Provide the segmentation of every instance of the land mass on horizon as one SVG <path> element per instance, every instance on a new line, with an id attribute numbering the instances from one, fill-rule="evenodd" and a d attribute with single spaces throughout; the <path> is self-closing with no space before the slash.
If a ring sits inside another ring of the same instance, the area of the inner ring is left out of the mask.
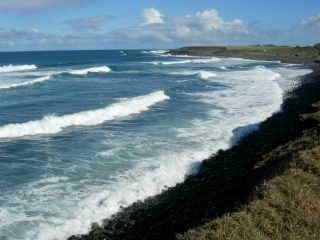
<path id="1" fill-rule="evenodd" d="M 206 56 L 247 58 L 248 59 L 261 60 L 280 61 L 286 63 L 308 64 L 315 63 L 320 63 L 320 43 L 312 46 L 300 46 L 292 47 L 288 46 L 266 45 L 259 45 L 237 46 L 189 46 L 171 50 L 169 52 L 174 55 Z"/>

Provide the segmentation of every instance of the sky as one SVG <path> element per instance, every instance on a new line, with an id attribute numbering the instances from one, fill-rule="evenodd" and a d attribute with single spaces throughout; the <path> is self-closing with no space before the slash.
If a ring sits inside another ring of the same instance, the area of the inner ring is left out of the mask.
<path id="1" fill-rule="evenodd" d="M 88 49 L 148 49 L 173 48 L 190 45 L 234 45 L 257 44 L 308 45 L 320 42 L 320 0 L 314 0 L 184 0 L 85 0 L 0 0 L 0 51 L 49 50 Z"/>

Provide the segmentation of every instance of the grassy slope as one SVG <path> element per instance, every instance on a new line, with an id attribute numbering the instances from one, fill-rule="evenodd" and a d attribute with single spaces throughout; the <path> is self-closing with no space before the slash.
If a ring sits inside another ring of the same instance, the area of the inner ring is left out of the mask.
<path id="1" fill-rule="evenodd" d="M 241 207 L 232 213 L 228 213 L 203 225 L 178 236 L 178 240 L 204 240 L 211 239 L 232 240 L 240 239 L 251 240 L 274 239 L 299 240 L 301 239 L 316 240 L 320 239 L 320 139 L 319 137 L 320 127 L 315 127 L 304 132 L 302 136 L 295 140 L 289 142 L 276 148 L 263 156 L 264 160 L 260 165 L 266 168 L 269 174 L 273 175 L 271 179 L 267 180 L 257 187 L 250 195 L 250 199 L 248 204 Z M 307 117 L 318 119 L 320 126 L 320 112 Z"/>
<path id="2" fill-rule="evenodd" d="M 186 47 L 169 51 L 174 54 L 185 54 L 189 55 L 210 56 L 235 57 L 254 59 L 275 60 L 280 60 L 284 62 L 295 63 L 310 63 L 316 61 L 320 61 L 320 55 L 319 46 L 299 47 L 278 46 L 268 45 L 256 45 L 252 46 L 215 46 Z"/>

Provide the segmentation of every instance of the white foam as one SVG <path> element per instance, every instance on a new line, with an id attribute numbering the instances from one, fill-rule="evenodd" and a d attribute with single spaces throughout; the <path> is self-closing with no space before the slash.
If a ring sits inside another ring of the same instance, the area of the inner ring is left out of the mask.
<path id="1" fill-rule="evenodd" d="M 222 70 L 227 70 L 227 67 L 225 66 L 220 66 L 219 68 Z"/>
<path id="2" fill-rule="evenodd" d="M 200 71 L 198 74 L 198 75 L 201 79 L 208 80 L 210 78 L 216 77 L 217 75 L 216 73 L 207 71 Z"/>
<path id="3" fill-rule="evenodd" d="M 213 57 L 206 59 L 200 58 L 202 59 L 195 59 L 190 61 L 193 63 L 201 63 L 199 64 L 204 63 L 208 63 L 217 62 L 221 61 L 221 58 Z"/>
<path id="4" fill-rule="evenodd" d="M 177 129 L 179 136 L 184 137 L 189 137 L 193 139 L 199 138 L 208 143 L 212 142 L 217 138 L 219 143 L 227 147 L 231 144 L 237 142 L 232 138 L 235 129 L 245 129 L 249 131 L 256 130 L 256 125 L 279 110 L 283 100 L 283 89 L 280 88 L 278 81 L 283 78 L 279 73 L 262 67 L 258 67 L 253 69 L 245 71 L 237 71 L 224 73 L 215 78 L 214 81 L 228 86 L 222 90 L 210 92 L 186 93 L 197 100 L 214 106 L 210 112 L 213 119 L 205 120 L 194 120 L 192 129 Z"/>
<path id="5" fill-rule="evenodd" d="M 162 57 L 167 57 L 184 58 L 201 58 L 201 56 L 196 56 L 192 55 L 194 56 L 188 55 L 174 55 L 168 52 L 170 51 L 167 50 L 155 50 L 151 51 L 143 51 L 140 53 L 146 54 L 150 54 Z M 203 58 L 205 58 L 204 56 Z"/>
<path id="6" fill-rule="evenodd" d="M 35 65 L 4 65 L 6 66 L 1 66 L 0 69 L 0 73 L 4 73 L 15 72 L 22 71 L 33 70 L 37 69 L 37 66 Z"/>
<path id="7" fill-rule="evenodd" d="M 230 79 L 238 81 L 255 81 L 258 79 L 269 81 L 277 80 L 277 79 L 281 78 L 281 74 L 270 69 L 268 69 L 263 66 L 258 66 L 253 69 L 249 70 L 238 71 L 230 72 L 225 72 L 217 75 L 220 77 L 222 77 L 225 79 Z M 244 82 L 239 82 L 242 83 Z"/>
<path id="8" fill-rule="evenodd" d="M 200 56 L 196 56 L 186 55 L 176 55 L 170 54 L 170 56 L 177 58 L 200 58 Z M 203 58 L 205 58 L 204 56 Z"/>
<path id="9" fill-rule="evenodd" d="M 299 86 L 300 82 L 300 77 L 308 74 L 312 73 L 312 70 L 310 69 L 288 68 L 278 67 L 274 67 L 276 68 L 272 68 L 272 70 L 281 74 L 282 76 L 286 76 L 286 78 L 284 78 L 280 79 L 279 83 L 281 88 L 285 91 L 290 91 Z M 295 67 L 298 65 L 292 65 L 289 67 Z M 289 79 L 290 79 L 290 81 L 286 80 Z"/>
<path id="10" fill-rule="evenodd" d="M 216 77 L 218 75 L 215 72 L 211 71 L 200 70 L 198 71 L 187 71 L 173 72 L 169 72 L 169 74 L 176 75 L 186 75 L 184 76 L 193 75 L 197 75 L 200 79 L 207 80 L 210 78 Z"/>
<path id="11" fill-rule="evenodd" d="M 284 73 L 288 73 L 288 78 L 292 79 L 294 76 L 296 77 L 304 75 L 310 72 L 310 70 L 287 70 L 279 68 L 272 70 L 273 69 L 268 69 L 263 66 L 258 66 L 254 68 L 249 70 L 237 71 L 220 72 L 201 70 L 195 70 L 189 71 L 185 70 L 181 71 L 169 72 L 169 74 L 174 75 L 196 75 L 200 78 L 204 80 L 212 80 L 215 82 L 227 83 L 231 80 L 233 80 L 233 83 L 243 84 L 244 81 L 254 81 L 258 79 L 262 79 L 270 81 L 277 80 L 281 79 L 281 71 Z"/>
<path id="12" fill-rule="evenodd" d="M 150 51 L 143 51 L 143 53 L 147 53 L 156 55 L 160 55 L 164 54 L 168 52 L 167 50 L 152 50 Z"/>
<path id="13" fill-rule="evenodd" d="M 46 81 L 50 79 L 50 76 L 43 76 L 45 77 L 41 77 L 27 81 L 16 83 L 6 84 L 4 85 L 0 85 L 0 89 L 8 89 L 20 87 L 25 86 L 31 85 L 39 83 Z"/>
<path id="14" fill-rule="evenodd" d="M 147 62 L 154 65 L 168 65 L 181 64 L 185 64 L 190 63 L 190 60 L 184 60 L 180 61 L 161 61 Z"/>
<path id="15" fill-rule="evenodd" d="M 99 67 L 95 67 L 83 69 L 75 70 L 70 71 L 69 73 L 75 75 L 86 75 L 90 73 L 107 73 L 111 71 L 111 69 L 107 66 L 101 66 Z"/>
<path id="16" fill-rule="evenodd" d="M 14 138 L 37 135 L 48 134 L 55 134 L 61 131 L 65 128 L 73 126 L 92 126 L 101 124 L 104 122 L 131 115 L 140 113 L 149 109 L 153 105 L 159 102 L 169 99 L 169 97 L 162 91 L 158 91 L 147 95 L 131 98 L 111 105 L 101 109 L 87 111 L 61 116 L 50 115 L 38 120 L 31 121 L 23 123 L 10 124 L 0 127 L 0 138 Z"/>
<path id="17" fill-rule="evenodd" d="M 37 184 L 48 184 L 57 183 L 65 181 L 69 180 L 68 179 L 68 177 L 47 177 L 45 178 L 44 178 L 40 180 L 39 180 Z"/>
<path id="18" fill-rule="evenodd" d="M 115 182 L 111 185 L 105 185 L 96 192 L 91 194 L 79 203 L 73 217 L 66 219 L 62 219 L 50 218 L 39 227 L 40 231 L 26 240 L 51 240 L 55 239 L 62 240 L 66 239 L 74 234 L 82 234 L 87 233 L 93 221 L 100 223 L 106 218 L 118 212 L 122 207 L 126 207 L 135 202 L 160 193 L 168 187 L 184 180 L 186 172 L 190 169 L 190 164 L 201 161 L 208 156 L 209 152 L 203 151 L 197 151 L 187 150 L 180 153 L 175 153 L 171 152 L 161 156 L 156 161 L 160 163 L 156 165 L 149 164 L 156 159 L 145 160 L 145 162 L 140 164 L 133 169 L 122 174 L 115 176 Z"/>
<path id="19" fill-rule="evenodd" d="M 240 77 L 239 81 L 231 79 L 230 83 L 231 87 L 221 91 L 190 94 L 190 96 L 203 98 L 214 106 L 209 113 L 211 117 L 207 120 L 194 120 L 191 127 L 177 129 L 178 136 L 192 141 L 192 146 L 179 151 L 179 149 L 169 150 L 160 154 L 155 154 L 154 159 L 149 160 L 144 158 L 140 164 L 133 169 L 115 177 L 114 183 L 103 186 L 93 194 L 88 194 L 87 198 L 79 203 L 73 216 L 66 219 L 48 219 L 49 222 L 42 225 L 36 239 L 46 240 L 53 236 L 59 239 L 64 239 L 74 234 L 82 234 L 88 231 L 93 221 L 101 222 L 121 209 L 139 200 L 158 194 L 165 189 L 183 181 L 186 174 L 190 173 L 191 166 L 200 162 L 218 150 L 228 148 L 235 128 L 256 124 L 262 121 L 273 113 L 279 110 L 282 102 L 282 92 L 276 81 L 282 76 L 271 70 L 259 67 L 251 70 L 234 72 L 227 77 Z M 228 81 L 226 76 L 219 78 L 222 82 Z M 128 137 L 135 143 L 140 142 L 133 138 Z M 120 145 L 126 150 L 126 145 Z M 251 131 L 257 128 L 250 128 Z M 181 142 L 186 141 L 181 138 Z M 242 79 L 241 74 L 245 75 Z M 119 146 L 118 142 L 114 145 Z"/>
<path id="20" fill-rule="evenodd" d="M 138 158 L 139 164 L 131 170 L 121 174 L 116 173 L 111 182 L 95 186 L 87 183 L 69 182 L 68 178 L 59 176 L 41 180 L 37 183 L 41 188 L 28 188 L 21 193 L 21 199 L 29 211 L 31 204 L 36 211 L 40 209 L 43 214 L 36 219 L 23 214 L 26 209 L 18 209 L 16 213 L 0 209 L 0 226 L 1 218 L 10 220 L 2 224 L 3 226 L 18 222 L 24 226 L 31 226 L 20 235 L 21 239 L 32 240 L 51 240 L 56 239 L 63 240 L 74 234 L 82 234 L 88 231 L 92 222 L 99 222 L 117 212 L 121 209 L 137 201 L 159 193 L 165 189 L 183 181 L 186 174 L 190 173 L 190 167 L 208 157 L 219 149 L 229 148 L 234 129 L 259 123 L 281 108 L 283 90 L 279 87 L 278 82 L 286 76 L 276 69 L 268 69 L 261 66 L 250 70 L 219 73 L 214 81 L 231 86 L 220 91 L 210 92 L 198 92 L 189 94 L 190 98 L 199 100 L 212 105 L 209 109 L 209 118 L 205 120 L 197 119 L 192 121 L 191 126 L 177 129 L 178 137 L 183 139 L 178 142 L 192 141 L 192 145 L 179 149 L 169 146 L 160 154 L 154 154 L 150 159 L 146 157 Z M 146 106 L 146 101 L 155 103 L 169 98 L 162 91 L 138 97 L 142 101 L 137 101 L 133 106 L 140 105 Z M 118 148 L 105 154 L 107 157 L 127 150 L 127 142 L 134 144 L 140 143 L 134 137 L 140 134 L 138 130 L 127 137 L 125 143 L 114 143 Z M 136 98 L 132 98 L 120 101 L 126 106 L 118 111 L 130 112 L 132 105 L 125 104 Z M 138 136 L 146 142 L 156 141 L 151 137 L 146 139 L 146 135 Z M 84 119 L 87 114 L 75 113 L 80 119 Z M 152 102 L 149 97 L 153 94 L 155 98 Z M 73 185 L 81 184 L 80 190 Z M 49 209 L 45 203 L 53 204 Z M 97 113 L 103 109 L 91 111 Z M 60 119 L 52 123 L 59 124 Z M 56 202 L 63 201 L 62 206 Z M 158 131 L 155 135 L 158 142 Z M 71 114 L 63 117 L 70 118 Z M 200 72 L 193 72 L 194 76 Z M 145 150 L 145 143 L 141 143 Z M 114 108 L 120 103 L 115 103 Z M 86 118 L 88 122 L 92 118 Z M 247 135 L 247 131 L 241 133 Z M 111 142 L 116 141 L 112 137 Z M 28 198 L 34 201 L 28 202 Z M 53 214 L 49 211 L 53 208 Z M 98 113 L 95 117 L 100 118 Z M 42 206 L 38 203 L 42 201 Z M 162 142 L 170 141 L 167 139 Z"/>

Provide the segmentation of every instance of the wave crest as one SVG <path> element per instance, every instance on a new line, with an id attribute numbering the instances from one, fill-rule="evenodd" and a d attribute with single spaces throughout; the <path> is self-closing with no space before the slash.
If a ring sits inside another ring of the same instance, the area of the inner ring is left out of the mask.
<path id="1" fill-rule="evenodd" d="M 173 72 L 172 72 L 168 74 L 177 75 L 181 75 L 188 76 L 197 75 L 200 79 L 207 80 L 211 78 L 216 77 L 217 75 L 216 73 L 211 71 L 200 70 L 198 71 L 189 71 Z"/>
<path id="2" fill-rule="evenodd" d="M 1 86 L 0 84 L 0 89 L 7 89 L 16 88 L 18 87 L 31 85 L 42 82 L 49 80 L 52 77 L 50 76 L 43 76 L 45 77 L 40 77 L 32 80 L 19 83 L 15 83 Z"/>
<path id="3" fill-rule="evenodd" d="M 0 73 L 5 73 L 21 71 L 33 70 L 37 69 L 37 66 L 35 65 L 13 65 L 9 64 L 11 65 L 5 65 L 0 67 Z"/>
<path id="4" fill-rule="evenodd" d="M 107 73 L 111 71 L 111 69 L 107 66 L 101 66 L 99 67 L 95 67 L 83 69 L 75 70 L 70 71 L 69 73 L 73 75 L 86 75 L 90 73 Z"/>
<path id="5" fill-rule="evenodd" d="M 14 124 L 10 124 L 0 127 L 0 138 L 14 138 L 37 135 L 50 134 L 55 134 L 61 131 L 65 128 L 73 126 L 92 126 L 101 124 L 104 122 L 109 121 L 134 114 L 137 114 L 148 110 L 153 105 L 159 102 L 170 99 L 163 91 L 157 91 L 146 95 L 130 98 L 117 103 L 111 104 L 111 105 L 101 109 L 85 111 L 68 115 L 60 116 L 56 116 L 52 115 L 46 116 L 40 120 L 36 120 L 23 123 Z"/>

